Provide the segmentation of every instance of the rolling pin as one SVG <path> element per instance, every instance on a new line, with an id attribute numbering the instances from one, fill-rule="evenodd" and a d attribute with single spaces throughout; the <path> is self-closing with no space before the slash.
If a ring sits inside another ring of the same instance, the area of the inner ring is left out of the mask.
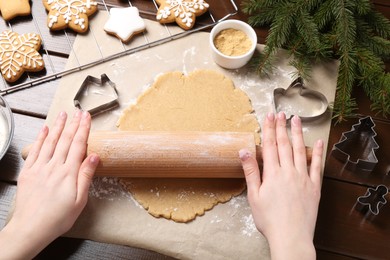
<path id="1" fill-rule="evenodd" d="M 238 156 L 238 151 L 243 148 L 247 148 L 252 154 L 256 154 L 257 162 L 262 163 L 261 148 L 255 144 L 254 134 L 247 132 L 148 132 L 142 131 L 138 132 L 130 131 L 96 131 L 90 133 L 87 154 L 94 153 L 99 154 L 100 162 L 96 171 L 96 176 L 125 177 L 181 178 L 243 178 L 244 176 L 240 160 Z M 307 147 L 307 158 L 311 159 L 311 150 Z"/>

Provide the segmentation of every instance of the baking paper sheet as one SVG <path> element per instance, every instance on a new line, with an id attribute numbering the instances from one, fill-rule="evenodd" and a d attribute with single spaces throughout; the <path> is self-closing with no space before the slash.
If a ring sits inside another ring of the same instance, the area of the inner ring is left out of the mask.
<path id="1" fill-rule="evenodd" d="M 157 219 L 148 214 L 119 183 L 117 178 L 96 178 L 93 182 L 88 203 L 81 216 L 67 236 L 104 242 L 121 244 L 149 249 L 171 256 L 183 259 L 265 259 L 270 258 L 267 240 L 256 230 L 246 197 L 246 192 L 226 203 L 218 205 L 204 215 L 187 224 L 177 223 L 164 219 Z M 261 78 L 247 68 L 236 70 L 226 70 L 219 67 L 212 61 L 209 45 L 209 33 L 201 32 L 107 62 L 62 78 L 48 115 L 47 124 L 50 126 L 60 111 L 67 111 L 70 115 L 74 112 L 73 98 L 86 76 L 91 75 L 97 77 L 104 73 L 117 85 L 120 107 L 116 109 L 93 118 L 92 130 L 116 130 L 115 124 L 124 108 L 135 102 L 137 97 L 150 86 L 158 75 L 171 71 L 180 71 L 186 74 L 197 69 L 211 69 L 219 71 L 233 80 L 236 86 L 244 90 L 251 99 L 259 121 L 262 122 L 267 112 L 273 110 L 273 89 L 279 87 L 287 88 L 291 82 L 294 69 L 287 65 L 288 61 L 281 52 L 274 74 L 269 78 Z M 88 34 L 77 36 L 68 64 L 69 68 L 121 51 L 125 48 L 131 48 L 145 43 L 146 38 L 149 42 L 157 38 L 168 36 L 167 30 L 160 24 L 147 20 L 147 33 L 138 35 L 128 45 L 124 45 L 116 38 L 108 35 L 102 30 L 108 14 L 101 11 L 90 22 L 91 30 Z M 309 88 L 322 92 L 331 103 L 334 99 L 337 74 L 337 63 L 330 63 L 313 68 L 313 78 L 308 84 Z M 331 117 L 328 113 L 318 119 L 304 123 L 305 144 L 311 147 L 316 139 L 322 138 L 327 144 Z M 172 31 L 180 30 L 175 25 L 168 28 Z M 258 45 L 258 51 L 262 50 L 264 46 Z"/>

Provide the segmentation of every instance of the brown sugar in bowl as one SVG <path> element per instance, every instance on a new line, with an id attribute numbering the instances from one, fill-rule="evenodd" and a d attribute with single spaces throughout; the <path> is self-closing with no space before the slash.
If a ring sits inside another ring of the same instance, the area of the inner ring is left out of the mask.
<path id="1" fill-rule="evenodd" d="M 212 52 L 212 56 L 215 62 L 221 67 L 229 69 L 237 69 L 242 67 L 247 64 L 251 57 L 252 57 L 257 45 L 257 35 L 251 26 L 244 22 L 237 20 L 227 20 L 217 24 L 212 30 L 210 34 L 210 45 Z"/>

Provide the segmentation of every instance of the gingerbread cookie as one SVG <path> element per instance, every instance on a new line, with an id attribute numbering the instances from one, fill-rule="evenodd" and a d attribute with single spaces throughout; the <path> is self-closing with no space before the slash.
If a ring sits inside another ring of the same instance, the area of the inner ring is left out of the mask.
<path id="1" fill-rule="evenodd" d="M 29 5 L 29 0 L 0 0 L 0 9 L 2 17 L 7 21 L 17 16 L 25 16 L 30 14 L 31 12 L 30 3 Z"/>
<path id="2" fill-rule="evenodd" d="M 146 28 L 144 20 L 139 16 L 138 8 L 134 7 L 130 7 L 126 8 L 110 8 L 110 16 L 103 29 L 108 33 L 114 35 L 119 38 L 123 42 L 129 42 L 133 35 L 143 32 Z"/>
<path id="3" fill-rule="evenodd" d="M 44 62 L 41 55 L 38 52 L 41 45 L 41 39 L 39 35 L 34 33 L 29 33 L 21 35 L 18 34 L 9 30 L 7 30 L 0 34 L 0 64 L 1 72 L 5 80 L 9 82 L 13 82 L 19 79 L 24 72 L 25 71 L 34 72 L 42 70 L 44 67 Z"/>
<path id="4" fill-rule="evenodd" d="M 48 27 L 52 30 L 59 30 L 64 29 L 68 27 L 76 32 L 81 33 L 86 32 L 88 28 L 88 17 L 97 11 L 97 2 L 90 0 L 43 0 L 43 4 L 48 12 L 48 20 L 47 18 Z"/>
<path id="5" fill-rule="evenodd" d="M 208 10 L 209 4 L 202 0 L 156 0 L 159 7 L 156 18 L 161 24 L 176 22 L 179 26 L 185 30 L 189 30 L 194 26 L 196 17 L 202 15 Z"/>

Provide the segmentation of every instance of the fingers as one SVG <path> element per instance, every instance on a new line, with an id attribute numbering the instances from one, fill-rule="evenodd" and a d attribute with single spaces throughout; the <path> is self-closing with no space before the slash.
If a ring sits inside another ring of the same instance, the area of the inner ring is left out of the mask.
<path id="1" fill-rule="evenodd" d="M 306 148 L 304 144 L 303 136 L 302 131 L 302 126 L 300 118 L 298 116 L 294 116 L 291 121 L 291 128 L 292 140 L 293 152 L 294 164 L 299 173 L 307 173 L 307 169 Z"/>
<path id="2" fill-rule="evenodd" d="M 276 140 L 275 117 L 273 113 L 269 113 L 265 119 L 262 130 L 262 142 L 263 150 L 262 148 L 263 165 L 264 169 L 263 174 L 266 172 L 275 172 L 277 166 L 279 168 L 279 159 Z M 267 178 L 264 175 L 263 178 Z"/>
<path id="3" fill-rule="evenodd" d="M 292 159 L 292 149 L 290 141 L 287 133 L 286 124 L 286 117 L 285 113 L 281 112 L 280 111 L 277 115 L 276 126 L 277 145 L 279 157 L 280 165 L 286 167 L 293 167 L 294 163 Z"/>
<path id="4" fill-rule="evenodd" d="M 53 128 L 50 131 L 48 135 L 43 144 L 38 157 L 37 160 L 38 161 L 46 163 L 47 162 L 52 158 L 55 148 L 56 150 L 57 143 L 61 135 L 66 123 L 67 115 L 65 112 L 61 112 L 58 116 L 55 123 Z"/>
<path id="5" fill-rule="evenodd" d="M 311 181 L 318 187 L 322 186 L 321 185 L 321 177 L 322 163 L 323 151 L 324 145 L 322 140 L 318 140 L 315 144 L 313 150 L 311 163 L 309 173 Z"/>
<path id="6" fill-rule="evenodd" d="M 77 129 L 77 131 L 74 136 L 70 145 L 69 152 L 67 158 L 66 157 L 66 162 L 72 164 L 81 165 L 85 156 L 87 147 L 87 143 L 90 130 L 91 122 L 91 118 L 89 113 L 84 111 L 81 116 L 81 120 Z"/>
<path id="7" fill-rule="evenodd" d="M 88 190 L 99 162 L 100 158 L 95 154 L 91 154 L 85 159 L 81 165 L 80 169 L 78 173 L 77 190 L 77 203 L 78 203 L 82 206 L 84 206 L 88 198 Z"/>
<path id="8" fill-rule="evenodd" d="M 47 126 L 43 126 L 43 127 L 39 133 L 37 139 L 32 146 L 28 154 L 24 167 L 30 168 L 35 162 L 37 159 L 39 155 L 43 144 L 48 134 L 49 130 Z"/>
<path id="9" fill-rule="evenodd" d="M 53 159 L 60 163 L 66 162 L 65 161 L 68 155 L 69 149 L 72 143 L 74 137 L 79 127 L 82 112 L 80 111 L 82 110 L 77 110 L 74 114 L 73 118 L 70 124 L 69 125 L 63 132 L 60 139 L 54 152 Z"/>
<path id="10" fill-rule="evenodd" d="M 247 150 L 243 149 L 239 151 L 239 156 L 241 160 L 242 165 L 244 172 L 247 185 L 248 192 L 248 196 L 252 197 L 252 196 L 258 192 L 261 185 L 261 183 L 260 172 L 258 164 L 254 156 Z"/>

